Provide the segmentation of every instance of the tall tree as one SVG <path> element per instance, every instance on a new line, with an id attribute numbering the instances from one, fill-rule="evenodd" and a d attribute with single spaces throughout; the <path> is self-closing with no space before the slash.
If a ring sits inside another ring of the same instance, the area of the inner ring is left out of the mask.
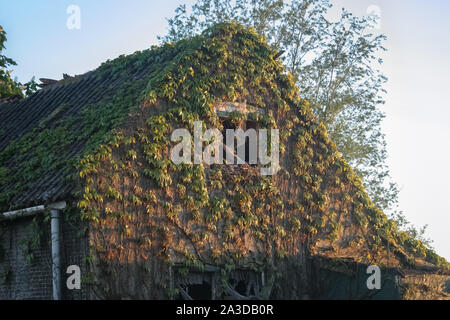
<path id="1" fill-rule="evenodd" d="M 379 108 L 384 102 L 383 98 L 385 78 L 377 68 L 382 62 L 378 55 L 384 50 L 383 43 L 385 36 L 370 33 L 376 17 L 356 17 L 343 9 L 337 21 L 331 21 L 326 17 L 331 5 L 329 0 L 292 0 L 288 2 L 280 0 L 237 0 L 229 2 L 217 0 L 197 0 L 189 12 L 184 4 L 175 9 L 175 16 L 168 20 L 169 27 L 167 35 L 159 38 L 162 43 L 176 41 L 199 33 L 206 28 L 218 22 L 235 21 L 246 26 L 254 27 L 255 31 L 265 36 L 270 44 L 278 50 L 284 52 L 281 58 L 288 71 L 293 74 L 304 98 L 309 101 L 318 119 L 327 126 L 330 137 L 334 140 L 343 156 L 363 178 L 366 188 L 374 202 L 381 208 L 388 211 L 393 208 L 397 202 L 398 187 L 391 181 L 386 163 L 386 143 L 380 125 L 384 115 Z"/>
<path id="2" fill-rule="evenodd" d="M 23 84 L 11 78 L 12 70 L 9 70 L 9 67 L 17 65 L 13 59 L 9 58 L 2 54 L 2 52 L 5 48 L 5 44 L 7 40 L 5 31 L 0 25 L 0 99 L 1 99 L 13 96 L 18 96 L 22 97 L 27 96 L 36 91 L 37 85 L 34 80 L 34 78 L 27 83 Z"/>

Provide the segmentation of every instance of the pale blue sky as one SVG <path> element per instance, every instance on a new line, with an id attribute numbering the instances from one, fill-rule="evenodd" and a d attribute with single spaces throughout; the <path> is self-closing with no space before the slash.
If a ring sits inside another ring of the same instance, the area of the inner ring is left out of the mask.
<path id="1" fill-rule="evenodd" d="M 389 36 L 386 45 L 389 51 L 383 56 L 385 62 L 382 70 L 389 79 L 387 86 L 386 105 L 381 108 L 387 114 L 382 128 L 387 136 L 389 159 L 392 175 L 401 188 L 400 199 L 400 208 L 411 222 L 419 226 L 429 224 L 427 236 L 433 239 L 438 253 L 450 260 L 450 186 L 449 142 L 450 138 L 450 101 L 448 97 L 450 79 L 450 1 L 432 0 L 332 0 L 336 9 L 343 7 L 358 15 L 366 14 L 368 6 L 375 5 L 379 7 L 381 15 L 381 32 Z M 164 35 L 167 25 L 165 17 L 172 16 L 177 4 L 194 2 L 175 0 L 131 1 L 109 0 L 84 1 L 80 0 L 65 1 L 61 0 L 20 1 L 0 0 L 0 23 L 8 33 L 6 54 L 16 60 L 18 64 L 14 73 L 23 83 L 33 76 L 60 79 L 63 73 L 80 74 L 95 68 L 103 61 L 157 44 L 157 35 Z M 81 30 L 69 30 L 66 26 L 67 15 L 66 10 L 73 3 L 81 8 Z"/>

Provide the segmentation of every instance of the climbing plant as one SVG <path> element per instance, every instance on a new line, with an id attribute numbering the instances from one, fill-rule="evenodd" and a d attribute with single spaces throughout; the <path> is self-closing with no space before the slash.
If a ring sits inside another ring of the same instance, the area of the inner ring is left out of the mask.
<path id="1" fill-rule="evenodd" d="M 2 172 L 9 172 L 8 161 L 23 162 L 21 171 L 1 175 L 2 179 L 10 182 L 16 179 L 18 188 L 0 192 L 0 201 L 5 205 L 10 198 L 27 188 L 27 181 L 38 177 L 40 170 L 65 167 L 67 177 L 78 187 L 75 198 L 83 220 L 88 223 L 90 252 L 86 260 L 92 271 L 89 281 L 101 297 L 119 297 L 121 292 L 132 292 L 134 298 L 145 297 L 161 298 L 174 295 L 177 291 L 171 284 L 171 273 L 165 272 L 176 266 L 180 270 L 203 270 L 209 266 L 221 268 L 224 283 L 232 270 L 247 269 L 265 273 L 275 290 L 280 289 L 284 266 L 292 256 L 306 257 L 324 250 L 331 256 L 344 252 L 363 262 L 388 262 L 391 253 L 399 263 L 406 263 L 419 256 L 444 263 L 427 251 L 412 249 L 422 245 L 417 242 L 405 245 L 409 241 L 397 227 L 369 198 L 360 179 L 341 156 L 336 146 L 328 137 L 326 128 L 314 115 L 308 102 L 300 98 L 293 76 L 286 72 L 274 49 L 267 45 L 265 39 L 252 30 L 233 23 L 223 23 L 206 30 L 198 36 L 109 61 L 94 71 L 99 79 L 113 78 L 120 82 L 119 88 L 94 104 L 85 106 L 78 115 L 65 119 L 52 128 L 43 126 L 13 143 L 0 153 Z M 170 161 L 170 151 L 176 142 L 170 140 L 170 133 L 178 127 L 193 131 L 195 121 L 202 120 L 205 127 L 223 129 L 222 123 L 214 108 L 217 103 L 225 101 L 246 101 L 264 112 L 258 113 L 232 113 L 229 120 L 236 125 L 246 120 L 258 121 L 260 127 L 280 130 L 280 171 L 274 176 L 260 176 L 258 166 L 234 167 L 218 164 L 175 164 Z M 57 157 L 74 141 L 84 141 L 84 150 L 73 157 Z M 303 258 L 295 273 L 300 274 L 307 260 Z M 134 77 L 145 67 L 145 76 Z M 288 286 L 293 284 L 285 278 L 283 285 Z"/>
<path id="2" fill-rule="evenodd" d="M 121 267 L 119 261 L 140 260 L 136 255 L 162 257 L 168 264 L 179 263 L 202 269 L 205 265 L 263 270 L 276 274 L 276 263 L 306 248 L 312 254 L 319 240 L 325 238 L 336 247 L 353 247 L 361 261 L 372 262 L 386 255 L 387 242 L 393 252 L 402 245 L 399 230 L 372 202 L 365 191 L 361 180 L 341 157 L 334 143 L 329 140 L 325 126 L 316 120 L 307 101 L 300 99 L 292 76 L 285 73 L 275 51 L 265 44 L 264 39 L 252 31 L 235 24 L 221 24 L 192 39 L 164 45 L 164 50 L 177 52 L 163 70 L 151 78 L 141 96 L 141 107 L 130 121 L 133 125 L 116 132 L 108 143 L 102 145 L 80 162 L 80 174 L 85 183 L 83 198 L 78 203 L 84 217 L 95 224 L 96 245 L 94 250 L 101 261 L 114 261 L 112 269 Z M 242 99 L 266 111 L 262 117 L 236 113 L 229 115 L 232 123 L 257 118 L 263 128 L 279 128 L 281 138 L 280 150 L 285 157 L 293 157 L 292 170 L 281 170 L 278 177 L 263 177 L 250 168 L 246 173 L 232 174 L 227 166 L 175 165 L 168 159 L 172 143 L 168 137 L 174 128 L 193 128 L 193 122 L 200 119 L 209 127 L 221 128 L 221 122 L 214 110 L 215 103 L 222 101 L 234 101 Z M 296 198 L 285 198 L 279 189 L 279 185 L 288 180 L 294 181 L 298 189 L 294 194 Z M 349 235 L 348 216 L 354 226 L 352 241 L 344 240 L 343 235 Z M 105 67 L 121 69 L 116 63 Z M 403 258 L 403 251 L 398 250 L 394 253 Z M 115 236 L 109 235 L 113 229 Z"/>

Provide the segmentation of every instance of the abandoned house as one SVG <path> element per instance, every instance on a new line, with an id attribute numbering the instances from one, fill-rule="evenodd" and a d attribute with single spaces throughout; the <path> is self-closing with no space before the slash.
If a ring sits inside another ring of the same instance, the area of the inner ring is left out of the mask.
<path id="1" fill-rule="evenodd" d="M 325 126 L 317 121 L 295 84 L 293 77 L 285 71 L 276 51 L 252 30 L 235 24 L 219 24 L 198 36 L 107 61 L 94 71 L 57 81 L 46 81 L 41 89 L 28 98 L 3 101 L 0 107 L 0 299 L 363 299 L 417 297 L 445 298 L 449 295 L 440 287 L 450 275 L 441 265 L 444 260 L 418 243 L 413 243 L 369 198 L 360 179 L 341 157 L 334 143 L 328 138 Z M 178 142 L 171 139 L 172 132 L 180 127 L 192 132 L 197 121 L 202 121 L 204 128 L 255 130 L 277 129 L 279 133 L 279 169 L 272 175 L 262 175 L 260 169 L 266 164 L 248 162 L 255 141 L 245 140 L 242 163 L 172 163 L 171 151 Z M 367 288 L 367 268 L 370 264 L 381 268 L 381 289 Z M 69 265 L 80 267 L 80 288 L 67 287 Z M 430 291 L 419 293 L 417 287 L 422 288 L 425 280 Z"/>

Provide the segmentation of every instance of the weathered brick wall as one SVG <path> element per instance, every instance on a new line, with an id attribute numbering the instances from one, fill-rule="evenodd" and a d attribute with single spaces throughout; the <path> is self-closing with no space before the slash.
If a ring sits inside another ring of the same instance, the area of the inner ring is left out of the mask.
<path id="1" fill-rule="evenodd" d="M 83 226 L 79 221 L 75 222 L 68 219 L 64 218 L 61 220 L 62 230 L 62 244 L 61 248 L 62 270 L 62 299 L 81 300 L 89 299 L 89 294 L 87 285 L 83 282 L 83 278 L 86 277 L 87 271 L 87 266 L 85 262 L 85 258 L 88 254 L 88 237 L 82 232 Z M 80 290 L 68 290 L 66 283 L 67 279 L 70 275 L 66 273 L 67 267 L 71 265 L 78 265 L 81 269 L 81 275 L 82 281 Z"/>
<path id="2" fill-rule="evenodd" d="M 50 228 L 49 224 L 43 226 L 44 236 L 40 246 L 32 251 L 34 257 L 31 263 L 27 262 L 26 257 L 26 242 L 33 238 L 32 217 L 27 217 L 9 221 L 2 222 L 1 241 L 3 256 L 0 266 L 0 273 L 2 273 L 2 284 L 0 284 L 0 299 L 51 299 L 52 295 L 51 268 L 51 253 L 49 243 Z M 6 278 L 5 272 L 10 272 Z"/>
<path id="3" fill-rule="evenodd" d="M 39 230 L 43 231 L 40 243 L 37 247 L 30 251 L 33 255 L 32 262 L 26 261 L 26 242 L 33 238 L 35 232 L 31 226 L 33 217 L 25 217 L 1 222 L 0 231 L 0 299 L 52 299 L 52 275 L 50 229 L 50 221 L 42 222 Z M 83 275 L 86 271 L 82 258 L 86 255 L 87 239 L 77 235 L 80 229 L 80 223 L 72 222 L 62 218 L 61 223 L 62 240 L 61 238 L 62 286 L 62 299 L 87 299 L 87 290 L 83 290 L 83 284 L 81 290 L 69 290 L 65 287 L 68 274 L 66 274 L 67 266 L 75 264 L 80 266 Z"/>

